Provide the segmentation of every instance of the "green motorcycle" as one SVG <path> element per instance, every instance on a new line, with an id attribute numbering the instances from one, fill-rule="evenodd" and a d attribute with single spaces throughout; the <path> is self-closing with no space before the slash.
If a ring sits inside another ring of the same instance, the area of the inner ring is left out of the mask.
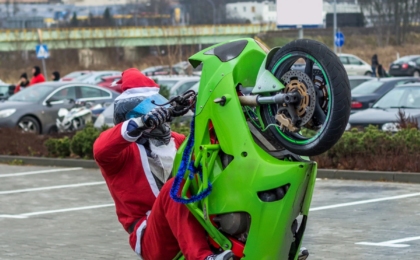
<path id="1" fill-rule="evenodd" d="M 198 53 L 189 59 L 193 67 L 204 64 L 198 94 L 188 92 L 172 101 L 179 104 L 191 104 L 185 100 L 192 100 L 195 106 L 195 116 L 191 125 L 192 133 L 178 151 L 174 166 L 175 178 L 171 193 L 173 199 L 186 205 L 206 230 L 212 248 L 216 253 L 230 248 L 238 259 L 262 260 L 297 259 L 308 217 L 317 171 L 316 163 L 305 157 L 321 154 L 333 146 L 344 132 L 350 113 L 350 87 L 346 71 L 336 55 L 326 45 L 307 39 L 293 41 L 281 48 L 275 48 L 269 51 L 261 44 L 253 39 L 240 39 L 213 46 Z M 301 71 L 290 69 L 298 61 L 305 62 L 305 69 Z M 243 95 L 243 89 L 253 87 L 251 95 Z M 185 259 L 181 255 L 176 259 Z"/>

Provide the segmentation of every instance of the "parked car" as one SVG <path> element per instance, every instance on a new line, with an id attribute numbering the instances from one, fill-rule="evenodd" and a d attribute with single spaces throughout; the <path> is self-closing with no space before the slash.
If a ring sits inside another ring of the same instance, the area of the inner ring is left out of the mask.
<path id="1" fill-rule="evenodd" d="M 93 84 L 97 84 L 101 82 L 103 77 L 112 76 L 121 76 L 122 72 L 118 71 L 96 71 L 98 72 L 93 72 L 77 78 L 75 81 L 84 83 Z"/>
<path id="2" fill-rule="evenodd" d="M 58 117 L 58 112 L 60 108 L 65 108 L 69 109 L 73 106 L 72 102 L 63 102 L 67 99 L 72 100 L 89 101 L 95 104 L 102 104 L 111 103 L 119 94 L 119 93 L 100 87 L 88 84 L 68 82 L 47 82 L 45 83 L 40 83 L 24 89 L 10 97 L 8 100 L 0 102 L 0 127 L 18 127 L 27 132 L 47 134 L 56 131 L 56 120 Z"/>
<path id="3" fill-rule="evenodd" d="M 98 116 L 93 126 L 99 129 L 104 125 L 106 125 L 110 127 L 114 127 L 114 103 L 112 103 Z"/>
<path id="4" fill-rule="evenodd" d="M 410 56 L 405 56 L 395 61 L 390 65 L 389 74 L 393 76 L 407 76 L 420 77 L 420 55 L 412 55 Z"/>
<path id="5" fill-rule="evenodd" d="M 102 81 L 96 84 L 99 86 L 112 90 L 117 92 L 122 93 L 121 84 L 117 84 L 117 83 L 122 77 L 122 75 L 118 75 L 114 76 L 110 76 L 102 77 Z"/>
<path id="6" fill-rule="evenodd" d="M 350 54 L 338 54 L 339 57 L 348 75 L 364 75 L 368 76 L 372 75 L 372 70 L 371 65 L 354 55 Z"/>
<path id="7" fill-rule="evenodd" d="M 184 77 L 172 78 L 172 77 L 167 79 L 163 78 L 159 79 L 158 82 L 159 85 L 164 85 L 168 87 L 170 91 L 170 95 L 171 97 L 179 95 L 184 93 L 188 90 L 195 84 L 200 81 L 200 77 Z"/>
<path id="8" fill-rule="evenodd" d="M 351 90 L 352 98 L 351 108 L 353 113 L 369 108 L 380 98 L 396 86 L 405 84 L 409 83 L 420 82 L 420 78 L 404 77 L 406 78 L 397 78 L 383 78 L 370 80 L 363 83 Z"/>
<path id="9" fill-rule="evenodd" d="M 7 99 L 14 94 L 15 87 L 16 87 L 15 85 L 11 85 L 3 83 L 0 83 L 0 100 L 3 100 Z"/>
<path id="10" fill-rule="evenodd" d="M 351 89 L 353 89 L 359 85 L 367 81 L 373 80 L 377 79 L 370 76 L 349 76 L 349 80 Z"/>
<path id="11" fill-rule="evenodd" d="M 93 71 L 76 71 L 66 75 L 59 80 L 62 81 L 72 81 L 78 78 L 79 77 L 83 76 L 87 74 L 93 73 Z"/>
<path id="12" fill-rule="evenodd" d="M 172 69 L 172 74 L 171 71 L 170 66 L 157 66 L 153 67 L 150 67 L 146 69 L 141 71 L 144 75 L 149 76 L 154 76 L 173 75 L 186 75 L 185 70 L 180 66 L 173 66 Z"/>
<path id="13" fill-rule="evenodd" d="M 377 101 L 372 108 L 353 114 L 350 116 L 348 128 L 363 128 L 370 125 L 374 125 L 385 131 L 398 131 L 399 125 L 399 119 L 398 114 L 399 110 L 404 111 L 407 116 L 416 118 L 420 123 L 420 83 L 400 85 L 391 90 Z"/>

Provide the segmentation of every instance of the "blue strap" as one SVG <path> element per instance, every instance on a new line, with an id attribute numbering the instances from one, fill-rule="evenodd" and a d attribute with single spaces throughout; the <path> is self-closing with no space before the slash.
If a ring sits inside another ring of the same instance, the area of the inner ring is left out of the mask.
<path id="1" fill-rule="evenodd" d="M 198 168 L 194 167 L 195 161 L 191 160 L 190 164 L 189 161 L 194 143 L 195 116 L 195 110 L 194 115 L 191 122 L 191 130 L 187 144 L 184 150 L 181 163 L 170 191 L 170 197 L 175 201 L 179 203 L 185 204 L 192 203 L 199 201 L 205 198 L 211 194 L 212 188 L 210 181 L 208 183 L 208 188 L 196 195 L 191 196 L 191 198 L 187 199 L 181 197 L 177 195 L 180 189 L 182 181 L 184 177 L 187 170 L 190 170 L 189 179 L 194 179 L 194 174 L 198 173 L 202 181 L 203 177 L 201 164 Z"/>

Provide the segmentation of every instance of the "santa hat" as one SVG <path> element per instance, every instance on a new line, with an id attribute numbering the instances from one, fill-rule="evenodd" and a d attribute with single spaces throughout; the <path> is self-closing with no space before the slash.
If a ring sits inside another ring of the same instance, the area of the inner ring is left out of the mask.
<path id="1" fill-rule="evenodd" d="M 149 96 L 154 95 L 159 93 L 159 85 L 154 81 L 143 74 L 139 70 L 132 68 L 127 70 L 122 73 L 122 78 L 115 84 L 121 84 L 121 88 L 123 92 L 116 100 L 124 99 L 133 97 L 144 96 Z"/>

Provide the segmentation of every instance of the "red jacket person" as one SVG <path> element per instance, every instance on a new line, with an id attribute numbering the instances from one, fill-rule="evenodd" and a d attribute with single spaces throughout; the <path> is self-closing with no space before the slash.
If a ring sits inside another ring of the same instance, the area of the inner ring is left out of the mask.
<path id="1" fill-rule="evenodd" d="M 167 103 L 166 99 L 159 94 L 159 86 L 136 69 L 129 69 L 123 73 L 121 81 L 123 93 L 115 100 L 114 122 L 116 126 L 102 133 L 95 143 L 94 148 L 94 155 L 108 186 L 115 203 L 117 216 L 126 231 L 130 234 L 129 241 L 132 248 L 140 258 L 147 260 L 172 260 L 181 251 L 187 260 L 233 260 L 233 254 L 230 250 L 218 255 L 213 254 L 208 244 L 204 230 L 185 205 L 176 202 L 171 199 L 169 194 L 173 181 L 170 177 L 176 151 L 184 140 L 185 136 L 172 132 L 168 123 L 171 119 L 171 115 L 166 107 L 157 107 L 150 101 L 155 100 L 157 104 Z M 152 122 L 151 127 L 146 126 L 146 122 Z"/>

